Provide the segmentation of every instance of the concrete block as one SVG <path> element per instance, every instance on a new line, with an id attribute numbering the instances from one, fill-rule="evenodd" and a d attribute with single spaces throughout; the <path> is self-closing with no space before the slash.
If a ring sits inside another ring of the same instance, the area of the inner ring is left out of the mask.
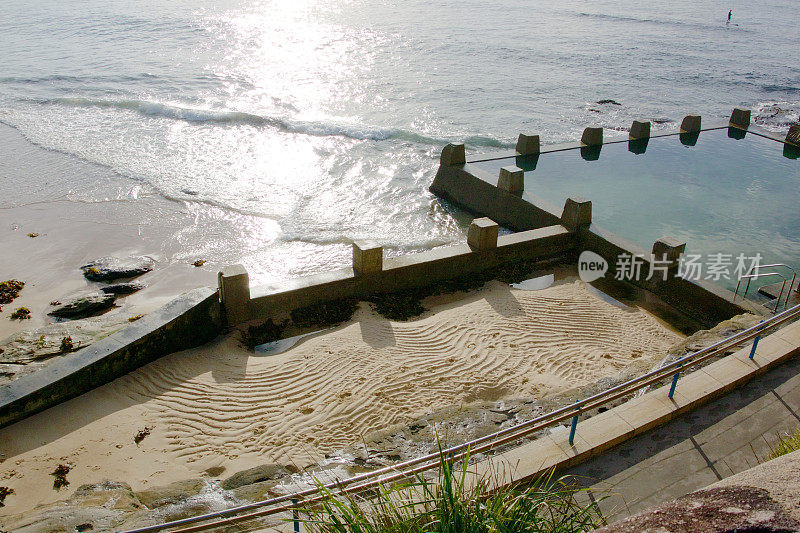
<path id="1" fill-rule="evenodd" d="M 512 165 L 510 166 L 502 167 L 500 170 L 497 187 L 510 193 L 521 193 L 524 189 L 524 171 L 516 166 Z"/>
<path id="2" fill-rule="evenodd" d="M 238 264 L 224 267 L 218 274 L 219 291 L 226 322 L 227 326 L 233 326 L 251 319 L 250 306 L 250 293 L 249 276 L 243 265 Z"/>
<path id="3" fill-rule="evenodd" d="M 789 130 L 786 135 L 785 142 L 796 146 L 800 146 L 800 123 L 795 125 L 791 125 Z"/>
<path id="4" fill-rule="evenodd" d="M 636 139 L 648 138 L 650 137 L 651 123 L 650 121 L 638 121 L 634 120 L 630 129 L 629 137 Z"/>
<path id="5" fill-rule="evenodd" d="M 590 226 L 592 218 L 592 202 L 582 197 L 571 197 L 566 200 L 561 219 L 562 225 L 571 231 L 575 231 L 580 228 Z"/>
<path id="6" fill-rule="evenodd" d="M 382 271 L 383 267 L 383 248 L 372 242 L 360 241 L 362 242 L 354 242 L 352 246 L 353 260 L 353 269 L 357 275 L 369 274 Z"/>
<path id="7" fill-rule="evenodd" d="M 468 230 L 468 235 L 467 242 L 472 250 L 477 251 L 492 249 L 497 247 L 497 241 L 499 230 L 499 224 L 486 217 L 473 220 Z"/>
<path id="8" fill-rule="evenodd" d="M 690 115 L 692 114 L 685 116 L 681 124 L 680 129 L 685 132 L 692 133 L 696 133 L 701 131 L 701 115 Z"/>
<path id="9" fill-rule="evenodd" d="M 746 128 L 750 125 L 751 121 L 751 110 L 737 107 L 733 109 L 730 119 L 730 124 Z"/>
<path id="10" fill-rule="evenodd" d="M 440 161 L 442 166 L 448 166 L 462 164 L 466 164 L 465 151 L 465 147 L 463 143 L 450 143 L 443 148 Z"/>
<path id="11" fill-rule="evenodd" d="M 588 127 L 584 129 L 581 140 L 583 144 L 591 146 L 603 144 L 603 127 Z"/>
<path id="12" fill-rule="evenodd" d="M 540 153 L 540 135 L 534 135 L 524 134 L 520 133 L 518 139 L 516 146 L 516 151 L 521 155 L 531 155 Z"/>
<path id="13" fill-rule="evenodd" d="M 681 257 L 686 250 L 686 243 L 672 237 L 662 237 L 653 243 L 653 257 L 658 261 L 666 261 L 670 263 L 670 268 L 678 268 Z"/>

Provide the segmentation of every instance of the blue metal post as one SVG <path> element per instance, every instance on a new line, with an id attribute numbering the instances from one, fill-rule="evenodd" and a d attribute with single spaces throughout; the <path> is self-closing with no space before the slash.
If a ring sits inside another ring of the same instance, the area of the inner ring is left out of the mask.
<path id="1" fill-rule="evenodd" d="M 676 372 L 673 376 L 673 378 L 670 389 L 668 394 L 668 398 L 671 399 L 673 398 L 674 394 L 677 384 L 679 378 L 680 372 Z M 678 365 L 678 369 L 679 368 L 683 365 Z"/>
<path id="2" fill-rule="evenodd" d="M 751 351 L 749 357 L 750 360 L 754 359 L 754 357 L 757 347 L 758 343 L 760 339 L 760 335 L 757 335 L 754 339 L 754 340 Z"/>
<path id="3" fill-rule="evenodd" d="M 569 440 L 570 445 L 574 444 L 574 440 L 576 432 L 577 426 L 580 410 L 578 409 L 576 413 L 572 419 Z"/>
<path id="4" fill-rule="evenodd" d="M 292 509 L 293 523 L 293 529 L 295 533 L 299 533 L 300 531 L 299 513 L 296 507 Z M 295 506 L 299 503 L 297 499 L 291 499 L 292 504 Z"/>

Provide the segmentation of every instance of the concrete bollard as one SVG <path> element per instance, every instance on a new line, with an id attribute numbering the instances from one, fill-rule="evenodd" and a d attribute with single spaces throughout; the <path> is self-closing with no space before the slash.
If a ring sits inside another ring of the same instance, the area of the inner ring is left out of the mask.
<path id="1" fill-rule="evenodd" d="M 524 171 L 517 166 L 511 165 L 512 166 L 501 167 L 497 187 L 510 193 L 518 194 L 524 191 Z"/>
<path id="2" fill-rule="evenodd" d="M 516 152 L 522 155 L 531 155 L 540 153 L 540 135 L 530 135 L 520 133 L 518 139 L 516 146 Z"/>
<path id="3" fill-rule="evenodd" d="M 473 251 L 482 251 L 496 248 L 499 230 L 499 225 L 491 219 L 485 217 L 483 218 L 474 219 L 469 227 L 468 232 L 467 243 Z"/>
<path id="4" fill-rule="evenodd" d="M 630 129 L 629 136 L 630 138 L 637 139 L 650 138 L 651 122 L 649 121 L 638 121 L 634 120 Z"/>
<path id="5" fill-rule="evenodd" d="M 686 115 L 681 124 L 680 129 L 685 132 L 692 133 L 697 133 L 701 131 L 701 115 Z"/>
<path id="6" fill-rule="evenodd" d="M 358 275 L 370 274 L 382 271 L 383 267 L 383 248 L 372 242 L 364 241 L 358 241 L 353 243 L 352 247 L 353 257 L 353 271 Z"/>
<path id="7" fill-rule="evenodd" d="M 575 231 L 580 228 L 590 226 L 592 218 L 592 202 L 584 198 L 575 196 L 567 198 L 561 217 L 562 225 L 571 231 Z"/>
<path id="8" fill-rule="evenodd" d="M 686 243 L 671 237 L 662 237 L 653 244 L 652 252 L 654 261 L 651 266 L 653 269 L 653 279 L 657 278 L 657 271 L 663 272 L 666 278 L 674 277 L 678 270 L 680 258 L 685 251 Z"/>
<path id="9" fill-rule="evenodd" d="M 234 326 L 251 319 L 250 304 L 250 295 L 249 276 L 244 266 L 240 264 L 225 266 L 218 274 L 218 283 L 222 307 L 224 312 L 225 320 L 228 326 Z"/>
<path id="10" fill-rule="evenodd" d="M 582 136 L 581 143 L 589 146 L 602 145 L 603 143 L 603 127 L 588 127 L 584 129 Z"/>
<path id="11" fill-rule="evenodd" d="M 790 144 L 797 146 L 800 146 L 800 123 L 795 125 L 791 125 L 789 131 L 788 131 L 784 142 Z"/>
<path id="12" fill-rule="evenodd" d="M 730 124 L 741 127 L 746 128 L 750 125 L 751 121 L 751 110 L 744 108 L 740 108 L 738 107 L 733 109 L 730 119 Z"/>
<path id="13" fill-rule="evenodd" d="M 465 154 L 465 147 L 463 143 L 450 143 L 443 148 L 441 155 L 440 162 L 442 166 L 448 166 L 466 163 Z"/>

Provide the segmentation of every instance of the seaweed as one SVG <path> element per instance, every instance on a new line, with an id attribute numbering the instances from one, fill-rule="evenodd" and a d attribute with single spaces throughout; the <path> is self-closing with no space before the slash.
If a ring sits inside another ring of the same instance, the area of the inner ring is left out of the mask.
<path id="1" fill-rule="evenodd" d="M 49 475 L 54 476 L 53 489 L 58 490 L 63 487 L 69 485 L 69 481 L 66 479 L 66 475 L 70 472 L 71 468 L 70 466 L 61 464 Z"/>
<path id="2" fill-rule="evenodd" d="M 128 318 L 129 323 L 130 322 L 134 322 L 142 318 L 143 318 L 144 315 L 143 314 L 139 314 Z"/>
<path id="3" fill-rule="evenodd" d="M 63 353 L 68 353 L 74 350 L 74 344 L 71 336 L 66 336 L 61 339 L 60 351 Z"/>
<path id="4" fill-rule="evenodd" d="M 388 319 L 405 321 L 423 314 L 426 310 L 421 304 L 418 291 L 410 291 L 408 292 L 400 292 L 378 295 L 370 299 L 376 312 Z"/>
<path id="5" fill-rule="evenodd" d="M 35 238 L 39 236 L 39 233 L 35 233 L 31 232 L 33 233 L 28 233 L 27 236 L 31 238 Z"/>
<path id="6" fill-rule="evenodd" d="M 354 299 L 340 299 L 320 303 L 305 307 L 296 309 L 290 313 L 291 318 L 294 323 L 301 327 L 331 327 L 340 324 L 349 320 L 355 312 L 358 306 L 358 301 Z"/>
<path id="7" fill-rule="evenodd" d="M 0 507 L 3 507 L 5 498 L 10 495 L 15 493 L 14 489 L 9 488 L 4 486 L 0 486 Z"/>
<path id="8" fill-rule="evenodd" d="M 149 436 L 153 428 L 145 425 L 145 428 L 137 432 L 137 433 L 134 437 L 134 441 L 137 446 L 148 436 Z"/>
<path id="9" fill-rule="evenodd" d="M 7 281 L 0 282 L 0 304 L 6 304 L 10 303 L 19 296 L 19 293 L 25 285 L 25 283 L 16 279 L 6 280 Z"/>
<path id="10" fill-rule="evenodd" d="M 24 307 L 20 307 L 11 314 L 10 317 L 11 320 L 17 319 L 18 320 L 23 320 L 30 319 L 31 312 L 28 308 Z"/>
<path id="11" fill-rule="evenodd" d="M 246 331 L 242 332 L 241 342 L 245 346 L 252 349 L 256 346 L 281 339 L 284 331 L 288 324 L 288 320 L 276 325 L 271 319 L 269 319 L 258 325 L 252 325 L 248 327 Z"/>
<path id="12" fill-rule="evenodd" d="M 202 267 L 207 261 L 203 259 L 198 259 L 200 260 L 197 260 L 192 263 L 194 267 Z"/>

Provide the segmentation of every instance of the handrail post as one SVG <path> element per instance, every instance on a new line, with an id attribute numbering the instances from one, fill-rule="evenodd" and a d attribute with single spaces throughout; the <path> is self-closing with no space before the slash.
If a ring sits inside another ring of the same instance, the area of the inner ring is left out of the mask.
<path id="1" fill-rule="evenodd" d="M 292 512 L 293 526 L 293 530 L 295 533 L 299 533 L 300 531 L 299 513 L 296 507 L 298 500 L 292 497 L 291 501 L 293 506 Z"/>
<path id="2" fill-rule="evenodd" d="M 571 427 L 569 439 L 569 444 L 573 446 L 580 412 L 580 408 L 576 408 L 576 413 L 573 417 L 571 423 Z"/>
<path id="3" fill-rule="evenodd" d="M 760 339 L 760 334 L 754 338 L 754 339 L 751 351 L 749 355 L 749 360 L 753 360 L 755 355 L 758 343 Z M 763 323 L 763 319 L 762 321 L 759 323 Z"/>
<path id="4" fill-rule="evenodd" d="M 668 399 L 673 399 L 674 394 L 680 374 L 680 370 L 673 375 L 673 379 L 671 385 L 668 395 Z M 678 365 L 677 368 L 681 368 L 682 365 Z"/>

